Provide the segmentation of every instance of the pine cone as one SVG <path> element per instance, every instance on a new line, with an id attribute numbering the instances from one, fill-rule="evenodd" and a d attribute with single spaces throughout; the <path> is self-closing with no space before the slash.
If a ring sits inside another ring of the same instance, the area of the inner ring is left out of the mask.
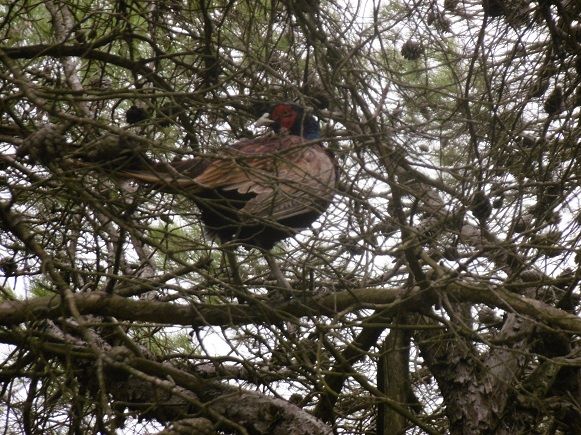
<path id="1" fill-rule="evenodd" d="M 491 215 L 492 211 L 492 206 L 490 201 L 488 197 L 482 190 L 475 192 L 474 196 L 472 200 L 471 209 L 472 213 L 477 219 L 481 220 L 485 220 Z"/>
<path id="2" fill-rule="evenodd" d="M 49 163 L 57 158 L 61 157 L 64 153 L 66 145 L 66 140 L 64 136 L 64 127 L 59 125 L 51 124 L 47 124 L 42 127 L 25 138 L 22 144 L 17 151 L 16 155 L 19 157 L 29 156 L 32 163 L 38 161 L 44 164 Z"/>
<path id="3" fill-rule="evenodd" d="M 504 6 L 501 0 L 482 0 L 481 4 L 485 13 L 486 14 L 491 17 L 497 17 L 501 16 L 505 14 Z"/>
<path id="4" fill-rule="evenodd" d="M 561 87 L 557 86 L 554 90 L 546 99 L 543 107 L 547 114 L 551 115 L 555 115 L 559 113 L 563 110 L 563 95 Z"/>
<path id="5" fill-rule="evenodd" d="M 410 60 L 415 60 L 419 59 L 424 50 L 421 44 L 417 42 L 410 39 L 403 45 L 401 50 L 401 54 L 405 59 Z"/>
<path id="6" fill-rule="evenodd" d="M 126 115 L 126 120 L 128 124 L 135 124 L 148 118 L 149 118 L 149 114 L 144 108 L 136 106 L 137 105 L 132 105 L 126 112 L 125 117 Z"/>
<path id="7" fill-rule="evenodd" d="M 516 145 L 521 148 L 533 148 L 537 143 L 536 139 L 532 136 L 527 134 L 523 134 L 523 135 L 517 137 L 515 140 Z"/>
<path id="8" fill-rule="evenodd" d="M 504 14 L 507 18 L 507 22 L 516 27 L 524 25 L 530 23 L 530 11 L 528 2 L 525 0 L 513 0 L 509 2 L 504 2 L 503 9 L 504 7 Z"/>
<path id="9" fill-rule="evenodd" d="M 426 20 L 428 25 L 432 25 L 439 31 L 446 33 L 450 31 L 451 25 L 450 21 L 444 14 L 437 12 L 432 11 L 428 15 Z"/>
<path id="10" fill-rule="evenodd" d="M 532 216 L 528 214 L 525 214 L 525 215 L 518 217 L 515 223 L 513 228 L 515 233 L 522 233 L 526 231 L 528 229 L 532 222 Z"/>
<path id="11" fill-rule="evenodd" d="M 504 195 L 501 195 L 494 200 L 492 204 L 492 208 L 497 209 L 501 208 L 503 206 L 504 200 Z"/>
<path id="12" fill-rule="evenodd" d="M 452 245 L 450 246 L 446 246 L 443 253 L 444 258 L 445 258 L 450 261 L 454 261 L 459 259 L 460 255 L 457 247 Z"/>
<path id="13" fill-rule="evenodd" d="M 314 90 L 310 93 L 313 103 L 313 104 L 317 109 L 321 110 L 326 109 L 328 108 L 330 104 L 330 100 L 328 94 L 323 90 Z"/>
<path id="14" fill-rule="evenodd" d="M 5 277 L 10 277 L 15 275 L 15 274 L 18 270 L 18 266 L 14 259 L 10 257 L 5 257 L 1 259 L 0 260 L 0 269 L 1 270 Z"/>
<path id="15" fill-rule="evenodd" d="M 452 12 L 456 10 L 457 6 L 458 6 L 459 0 L 445 0 L 444 3 L 444 9 Z"/>

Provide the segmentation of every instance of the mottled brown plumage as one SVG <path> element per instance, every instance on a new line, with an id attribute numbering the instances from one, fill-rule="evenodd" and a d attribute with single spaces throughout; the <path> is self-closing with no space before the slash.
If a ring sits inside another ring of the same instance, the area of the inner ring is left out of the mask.
<path id="1" fill-rule="evenodd" d="M 156 186 L 162 190 L 187 196 L 195 202 L 201 211 L 201 218 L 208 232 L 223 242 L 231 240 L 269 250 L 279 241 L 293 235 L 312 224 L 328 207 L 332 200 L 337 179 L 336 162 L 332 155 L 316 140 L 306 139 L 318 136 L 318 124 L 298 106 L 290 104 L 278 104 L 269 113 L 276 135 L 238 142 L 211 156 L 169 163 L 157 163 L 146 169 L 121 171 L 118 175 Z"/>

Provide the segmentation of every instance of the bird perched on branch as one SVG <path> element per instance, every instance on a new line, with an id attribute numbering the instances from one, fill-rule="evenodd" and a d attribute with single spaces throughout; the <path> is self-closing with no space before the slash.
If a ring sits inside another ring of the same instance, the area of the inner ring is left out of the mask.
<path id="1" fill-rule="evenodd" d="M 337 165 L 333 155 L 320 144 L 320 133 L 318 121 L 300 106 L 289 103 L 280 103 L 272 106 L 258 121 L 257 125 L 268 125 L 276 134 L 252 139 L 243 140 L 221 150 L 214 155 L 169 163 L 157 163 L 142 168 L 117 171 L 115 175 L 154 186 L 160 190 L 190 197 L 200 210 L 202 221 L 208 233 L 222 242 L 234 241 L 268 250 L 278 242 L 309 226 L 326 210 L 332 201 L 337 180 Z"/>

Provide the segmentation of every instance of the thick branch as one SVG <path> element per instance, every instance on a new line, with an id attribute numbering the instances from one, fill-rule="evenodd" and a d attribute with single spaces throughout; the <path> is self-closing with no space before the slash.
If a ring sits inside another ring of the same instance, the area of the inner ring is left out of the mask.
<path id="1" fill-rule="evenodd" d="M 381 349 L 381 354 L 378 363 L 378 388 L 390 399 L 404 406 L 409 405 L 410 400 L 413 396 L 409 374 L 409 356 L 411 333 L 409 329 L 396 329 L 391 330 Z M 377 435 L 404 434 L 407 423 L 405 416 L 383 403 L 378 403 Z M 417 398 L 414 402 L 417 406 Z"/>
<path id="2" fill-rule="evenodd" d="M 81 314 L 108 315 L 125 320 L 145 321 L 166 324 L 202 326 L 210 325 L 227 326 L 277 321 L 289 314 L 297 317 L 317 315 L 330 315 L 338 310 L 359 309 L 370 304 L 391 304 L 384 313 L 405 309 L 415 311 L 435 302 L 435 293 L 417 290 L 411 291 L 399 289 L 367 288 L 347 291 L 327 295 L 323 297 L 306 299 L 299 302 L 293 301 L 273 306 L 272 301 L 264 304 L 243 305 L 239 304 L 227 305 L 216 305 L 194 304 L 189 305 L 173 304 L 150 301 L 138 301 L 99 292 L 73 295 L 72 300 Z M 581 334 L 581 318 L 536 300 L 515 294 L 501 288 L 493 289 L 483 286 L 463 286 L 450 284 L 444 289 L 449 298 L 460 301 L 485 304 L 534 318 L 540 323 L 576 334 Z M 58 295 L 21 301 L 6 301 L 0 304 L 0 325 L 15 325 L 23 322 L 42 319 L 54 319 L 69 315 L 68 309 L 63 306 L 62 300 Z"/>

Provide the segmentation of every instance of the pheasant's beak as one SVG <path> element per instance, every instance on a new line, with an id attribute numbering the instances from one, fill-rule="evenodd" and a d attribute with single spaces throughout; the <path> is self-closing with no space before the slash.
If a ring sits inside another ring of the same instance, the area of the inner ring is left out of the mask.
<path id="1" fill-rule="evenodd" d="M 270 126 L 276 123 L 276 121 L 275 121 L 270 118 L 270 114 L 266 111 L 260 118 L 256 120 L 255 125 L 258 127 L 266 126 Z"/>

